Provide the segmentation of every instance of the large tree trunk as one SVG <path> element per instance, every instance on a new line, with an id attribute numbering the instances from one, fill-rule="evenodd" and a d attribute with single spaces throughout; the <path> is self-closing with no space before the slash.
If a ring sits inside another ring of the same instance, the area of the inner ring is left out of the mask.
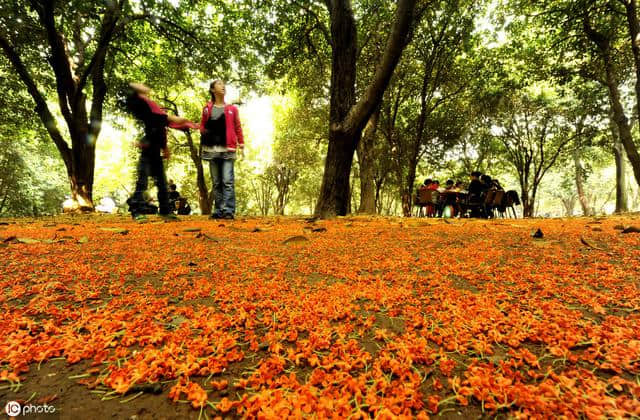
<path id="1" fill-rule="evenodd" d="M 578 197 L 582 210 L 584 216 L 591 216 L 592 214 L 587 197 L 584 190 L 584 170 L 580 156 L 580 150 L 576 147 L 573 151 L 573 157 L 575 169 L 575 180 L 577 191 Z"/>
<path id="2" fill-rule="evenodd" d="M 331 22 L 332 46 L 332 61 L 329 142 L 319 200 L 316 206 L 316 215 L 324 218 L 339 215 L 346 215 L 349 207 L 350 191 L 350 178 L 353 156 L 361 134 L 361 129 L 350 133 L 339 127 L 346 117 L 356 101 L 355 83 L 356 79 L 357 45 L 357 28 L 350 1 L 332 1 L 329 10 Z"/>
<path id="3" fill-rule="evenodd" d="M 344 138 L 345 134 L 337 132 L 331 132 L 329 136 L 329 142 L 320 197 L 316 205 L 315 214 L 323 218 L 330 217 L 337 215 L 346 215 L 348 210 L 350 193 L 350 175 L 353 157 L 356 147 L 353 139 Z"/>
<path id="4" fill-rule="evenodd" d="M 360 203 L 358 213 L 371 214 L 376 214 L 376 195 L 374 155 L 374 148 L 375 144 L 377 127 L 379 118 L 379 111 L 376 111 L 371 117 L 367 125 L 362 139 L 359 143 L 357 149 L 357 153 L 360 169 Z"/>
<path id="5" fill-rule="evenodd" d="M 88 137 L 87 122 L 82 115 L 80 118 L 76 118 L 74 122 L 74 129 L 71 134 L 72 148 L 65 147 L 59 150 L 63 159 L 69 181 L 71 197 L 74 203 L 74 207 L 66 210 L 74 210 L 89 211 L 93 210 L 93 191 L 95 160 L 95 143 L 86 141 Z"/>
<path id="6" fill-rule="evenodd" d="M 333 0 L 326 2 L 329 12 L 331 23 L 332 69 L 331 80 L 329 143 L 321 189 L 315 212 L 316 216 L 327 218 L 339 215 L 345 215 L 348 210 L 350 194 L 349 184 L 352 161 L 363 130 L 368 120 L 378 107 L 405 46 L 412 23 L 416 0 L 399 0 L 397 4 L 395 20 L 381 60 L 371 80 L 361 98 L 357 103 L 355 90 L 357 53 L 358 48 L 356 23 L 350 0 Z"/>

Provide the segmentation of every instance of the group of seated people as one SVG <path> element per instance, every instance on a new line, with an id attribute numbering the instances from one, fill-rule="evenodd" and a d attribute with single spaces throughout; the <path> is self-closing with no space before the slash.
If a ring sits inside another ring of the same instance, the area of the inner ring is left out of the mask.
<path id="1" fill-rule="evenodd" d="M 419 216 L 426 209 L 426 217 L 475 217 L 494 218 L 496 210 L 504 215 L 507 208 L 511 208 L 515 218 L 515 211 L 512 205 L 520 205 L 519 198 L 516 191 L 504 191 L 499 181 L 477 171 L 473 171 L 470 176 L 470 181 L 467 186 L 460 181 L 455 182 L 449 178 L 443 187 L 438 180 L 426 179 L 422 185 L 417 189 L 414 201 L 419 208 Z"/>

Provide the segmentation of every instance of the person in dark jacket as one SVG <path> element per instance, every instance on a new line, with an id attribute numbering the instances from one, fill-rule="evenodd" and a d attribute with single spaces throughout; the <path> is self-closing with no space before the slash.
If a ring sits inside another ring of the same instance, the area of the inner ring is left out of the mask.
<path id="1" fill-rule="evenodd" d="M 471 178 L 468 188 L 469 201 L 475 202 L 479 202 L 481 198 L 484 189 L 484 185 L 480 180 L 481 173 L 477 171 L 471 173 L 470 180 Z"/>
<path id="2" fill-rule="evenodd" d="M 168 192 L 169 203 L 171 211 L 175 211 L 177 208 L 177 203 L 178 201 L 181 197 L 178 191 L 177 192 L 177 187 L 174 182 L 170 180 L 169 183 L 169 194 Z"/>
<path id="3" fill-rule="evenodd" d="M 467 201 L 468 207 L 471 211 L 471 217 L 480 217 L 481 215 L 482 202 L 484 198 L 485 186 L 480 180 L 480 176 L 483 175 L 478 171 L 473 171 L 470 176 L 471 180 L 468 187 L 468 197 Z"/>
<path id="4" fill-rule="evenodd" d="M 134 220 L 142 221 L 146 219 L 143 210 L 147 204 L 143 194 L 148 189 L 148 176 L 153 177 L 158 191 L 159 212 L 162 217 L 169 220 L 177 220 L 170 207 L 167 189 L 167 185 L 162 158 L 168 159 L 171 155 L 167 145 L 167 127 L 185 130 L 191 128 L 198 128 L 199 125 L 191 122 L 185 118 L 169 115 L 159 106 L 148 97 L 152 89 L 142 84 L 136 83 L 129 83 L 130 89 L 125 100 L 126 109 L 144 126 L 144 136 L 138 144 L 140 151 L 140 157 L 137 170 L 137 180 L 134 194 L 131 198 L 131 213 Z"/>

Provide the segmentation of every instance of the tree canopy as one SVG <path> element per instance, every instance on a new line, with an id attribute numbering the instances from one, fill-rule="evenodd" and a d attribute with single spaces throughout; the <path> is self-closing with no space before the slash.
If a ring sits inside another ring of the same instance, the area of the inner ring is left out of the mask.
<path id="1" fill-rule="evenodd" d="M 118 107 L 118 96 L 127 81 L 142 81 L 152 86 L 159 104 L 196 122 L 208 95 L 208 82 L 217 77 L 231 84 L 249 135 L 247 159 L 238 168 L 239 205 L 246 214 L 312 213 L 323 218 L 354 212 L 410 215 L 414 188 L 426 177 L 466 181 L 474 169 L 499 178 L 522 196 L 524 215 L 568 213 L 567 203 L 579 203 L 583 213 L 637 209 L 640 162 L 637 124 L 640 100 L 640 59 L 636 2 L 624 0 L 458 1 L 250 1 L 79 1 L 0 1 L 0 85 L 3 90 L 0 141 L 8 145 L 0 156 L 0 199 L 21 204 L 0 206 L 0 214 L 55 213 L 66 196 L 88 210 L 103 196 L 114 196 L 121 204 L 131 192 L 136 128 Z M 206 167 L 201 164 L 198 133 L 173 133 L 169 140 L 175 154 L 167 170 L 199 211 L 209 212 L 212 196 Z M 44 174 L 29 167 L 34 160 L 50 166 Z M 597 183 L 604 176 L 610 185 Z"/>

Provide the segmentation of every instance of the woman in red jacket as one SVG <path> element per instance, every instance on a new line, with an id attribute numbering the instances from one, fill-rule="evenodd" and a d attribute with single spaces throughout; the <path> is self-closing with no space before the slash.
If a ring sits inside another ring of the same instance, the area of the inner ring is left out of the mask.
<path id="1" fill-rule="evenodd" d="M 202 159 L 209 162 L 211 176 L 214 188 L 215 205 L 210 218 L 217 219 L 234 219 L 235 213 L 234 162 L 238 151 L 243 155 L 244 141 L 237 106 L 226 103 L 224 98 L 226 90 L 224 82 L 220 80 L 214 80 L 210 85 L 211 100 L 204 106 L 200 127 L 202 151 Z"/>

